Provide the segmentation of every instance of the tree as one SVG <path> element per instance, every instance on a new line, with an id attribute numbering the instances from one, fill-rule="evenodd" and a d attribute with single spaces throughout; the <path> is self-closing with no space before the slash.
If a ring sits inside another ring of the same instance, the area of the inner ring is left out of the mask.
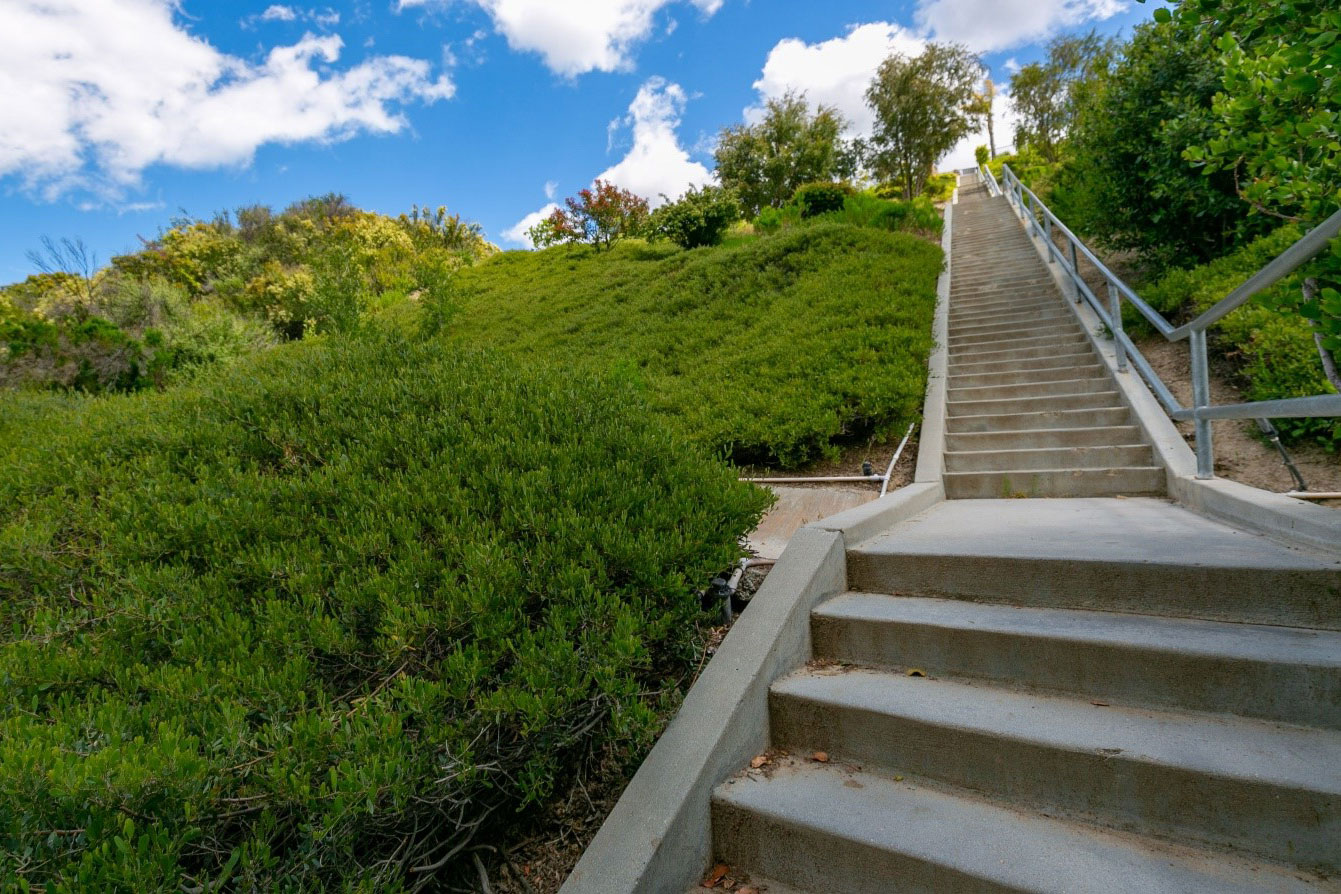
<path id="1" fill-rule="evenodd" d="M 994 103 L 996 95 L 996 89 L 991 78 L 987 77 L 983 82 L 983 89 L 974 93 L 973 99 L 969 106 L 970 113 L 985 124 L 988 137 L 988 160 L 995 158 L 997 154 L 994 133 Z"/>
<path id="2" fill-rule="evenodd" d="M 876 176 L 901 186 L 905 200 L 921 194 L 926 178 L 940 159 L 974 129 L 974 90 L 983 69 L 980 60 L 961 45 L 930 43 L 919 57 L 894 54 L 883 62 L 865 96 L 876 117 L 870 162 Z"/>
<path id="3" fill-rule="evenodd" d="M 737 195 L 747 216 L 755 217 L 763 207 L 779 208 L 789 200 L 800 185 L 810 182 L 834 179 L 845 174 L 853 159 L 840 135 L 847 124 L 836 109 L 819 104 L 812 113 L 803 93 L 789 92 L 782 97 L 768 100 L 762 121 L 753 125 L 742 124 L 726 128 L 720 133 L 715 157 L 719 182 Z"/>
<path id="4" fill-rule="evenodd" d="M 726 231 L 741 215 L 739 203 L 731 191 L 721 187 L 705 186 L 700 189 L 692 187 L 677 201 L 667 203 L 652 213 L 646 227 L 651 239 L 665 238 L 687 249 L 720 244 Z"/>
<path id="5" fill-rule="evenodd" d="M 1206 176 L 1182 156 L 1187 145 L 1202 145 L 1215 134 L 1212 105 L 1221 77 L 1218 53 L 1205 33 L 1183 34 L 1171 25 L 1150 23 L 1139 26 L 1108 77 L 1077 112 L 1070 140 L 1089 213 L 1078 223 L 1113 249 L 1137 251 L 1160 266 L 1212 260 L 1264 231 L 1263 220 L 1245 220 L 1246 206 L 1237 193 L 1232 174 L 1222 171 Z"/>
<path id="6" fill-rule="evenodd" d="M 556 209 L 550 216 L 529 230 L 528 235 L 538 248 L 563 242 L 592 244 L 599 250 L 603 247 L 608 248 L 620 239 L 641 234 L 648 220 L 648 201 L 605 180 L 596 180 L 593 187 L 581 190 L 576 198 L 570 197 L 565 200 L 566 209 Z"/>
<path id="7" fill-rule="evenodd" d="M 1093 31 L 1086 35 L 1056 38 L 1048 44 L 1048 55 L 1045 61 L 1024 66 L 1011 77 L 1011 100 L 1019 119 L 1015 135 L 1017 149 L 1027 146 L 1036 150 L 1049 161 L 1058 161 L 1060 143 L 1070 130 L 1078 113 L 1112 64 L 1120 45 L 1114 40 L 1101 38 Z"/>
<path id="8" fill-rule="evenodd" d="M 1174 10 L 1155 10 L 1156 21 L 1174 23 L 1185 35 L 1213 41 L 1218 52 L 1222 83 L 1213 103 L 1214 137 L 1187 149 L 1185 157 L 1210 173 L 1230 172 L 1241 195 L 1258 213 L 1314 227 L 1341 207 L 1341 10 L 1333 0 L 1220 0 L 1216 3 L 1180 1 Z M 1328 376 L 1341 391 L 1335 356 L 1341 349 L 1341 243 L 1335 239 L 1331 248 L 1314 263 L 1304 287 L 1287 305 L 1313 322 L 1317 348 Z"/>

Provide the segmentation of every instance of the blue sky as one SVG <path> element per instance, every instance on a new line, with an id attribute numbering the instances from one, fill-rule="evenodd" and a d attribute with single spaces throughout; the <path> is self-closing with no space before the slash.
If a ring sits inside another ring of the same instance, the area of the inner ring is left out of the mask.
<path id="1" fill-rule="evenodd" d="M 982 54 L 998 83 L 1007 82 L 1012 66 L 1037 59 L 1048 36 L 1091 28 L 1113 34 L 1149 17 L 1151 6 L 1122 0 L 907 0 L 887 3 L 798 0 L 363 0 L 311 4 L 202 0 L 0 0 L 0 283 L 32 273 L 25 255 L 44 235 L 85 239 L 103 262 L 153 236 L 176 215 L 208 216 L 216 210 L 257 203 L 281 207 L 313 193 L 344 192 L 360 207 L 395 214 L 415 203 L 446 206 L 482 224 L 492 241 L 515 249 L 521 221 L 601 175 L 655 199 L 710 177 L 712 140 L 721 127 L 741 121 L 765 98 L 793 87 L 844 110 L 858 131 L 867 125 L 860 94 L 877 63 L 891 51 L 915 51 L 925 39 L 961 41 Z M 998 112 L 998 142 L 1009 142 L 1009 105 Z M 943 164 L 963 164 L 968 142 Z"/>

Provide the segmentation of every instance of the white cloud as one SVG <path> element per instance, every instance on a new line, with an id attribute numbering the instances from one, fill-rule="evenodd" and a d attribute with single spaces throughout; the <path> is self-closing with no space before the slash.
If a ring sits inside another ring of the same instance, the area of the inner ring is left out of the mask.
<path id="1" fill-rule="evenodd" d="M 265 10 L 259 17 L 261 21 L 284 21 L 289 22 L 293 21 L 297 18 L 297 14 L 292 7 L 281 5 L 272 5 Z"/>
<path id="2" fill-rule="evenodd" d="M 512 227 L 506 230 L 502 234 L 505 239 L 528 249 L 535 248 L 527 232 L 538 223 L 547 218 L 560 206 L 551 202 L 525 216 Z"/>
<path id="3" fill-rule="evenodd" d="M 876 22 L 852 27 L 846 35 L 814 44 L 791 38 L 780 41 L 769 53 L 760 78 L 753 85 L 763 100 L 780 97 L 790 90 L 804 91 L 809 101 L 836 107 L 849 122 L 852 133 L 869 134 L 875 121 L 865 101 L 865 93 L 879 65 L 894 52 L 915 56 L 923 50 L 924 42 L 897 24 Z M 763 110 L 761 105 L 745 109 L 746 120 L 753 122 L 762 119 Z"/>
<path id="4" fill-rule="evenodd" d="M 558 185 L 557 181 L 549 180 L 544 185 L 544 193 L 547 199 L 552 200 L 555 198 Z"/>
<path id="5" fill-rule="evenodd" d="M 605 180 L 647 199 L 652 208 L 664 203 L 663 194 L 671 199 L 678 198 L 691 186 L 700 186 L 713 182 L 713 174 L 701 164 L 694 162 L 680 145 L 676 133 L 687 97 L 681 86 L 655 76 L 644 83 L 629 107 L 628 114 L 613 123 L 633 129 L 633 145 L 624 158 L 598 175 L 595 180 Z M 553 212 L 559 206 L 552 202 L 527 215 L 502 234 L 505 239 L 528 248 L 533 247 L 525 232 Z M 558 184 L 546 182 L 546 196 L 552 199 Z"/>
<path id="6" fill-rule="evenodd" d="M 988 52 L 1007 49 L 1047 38 L 1061 29 L 1110 18 L 1128 8 L 1128 0 L 919 0 L 914 19 L 923 31 L 938 40 L 964 43 L 975 52 Z"/>
<path id="7" fill-rule="evenodd" d="M 551 70 L 565 77 L 574 77 L 586 72 L 628 70 L 632 67 L 631 52 L 634 46 L 652 35 L 656 13 L 664 7 L 684 0 L 583 0 L 579 2 L 558 2 L 554 0 L 472 0 L 490 15 L 497 31 L 504 35 L 513 50 L 539 53 Z M 723 0 L 687 0 L 705 16 L 711 16 L 721 7 Z M 399 0 L 398 9 L 438 5 L 445 0 Z"/>
<path id="8" fill-rule="evenodd" d="M 289 5 L 273 4 L 260 13 L 247 16 L 240 21 L 241 28 L 252 29 L 259 23 L 281 22 L 290 23 L 299 21 L 311 23 L 323 28 L 333 27 L 340 22 L 340 13 L 329 7 L 322 9 L 299 9 Z"/>
<path id="9" fill-rule="evenodd" d="M 660 77 L 653 77 L 643 84 L 630 106 L 626 123 L 632 126 L 633 144 L 627 155 L 618 163 L 608 168 L 596 178 L 609 181 L 648 199 L 653 208 L 661 204 L 663 194 L 673 199 L 681 195 L 690 185 L 702 185 L 712 181 L 713 175 L 701 164 L 691 160 L 687 151 L 681 147 L 676 133 L 687 98 L 681 87 Z"/>
<path id="10" fill-rule="evenodd" d="M 248 163 L 261 144 L 343 140 L 360 133 L 395 133 L 407 126 L 398 106 L 409 101 L 431 102 L 451 97 L 455 88 L 444 76 L 432 80 L 429 62 L 398 56 L 379 56 L 338 72 L 326 69 L 337 62 L 343 45 L 339 37 L 306 35 L 294 45 L 274 47 L 259 64 L 224 54 L 175 23 L 176 0 L 8 0 L 5 29 L 0 30 L 0 177 L 17 176 L 27 188 L 40 188 L 50 198 L 77 186 L 112 196 L 137 183 L 144 169 L 157 163 L 197 169 Z"/>
<path id="11" fill-rule="evenodd" d="M 1010 94 L 999 84 L 993 107 L 993 122 L 996 148 L 999 154 L 1013 146 L 1015 125 L 1018 117 L 1011 103 Z M 960 141 L 937 167 L 943 171 L 974 167 L 976 163 L 974 153 L 976 147 L 987 145 L 989 142 L 985 125 L 980 131 Z"/>
<path id="12" fill-rule="evenodd" d="M 1014 74 L 1021 70 L 1021 65 L 1015 57 L 1010 57 L 1002 64 L 1008 73 Z"/>

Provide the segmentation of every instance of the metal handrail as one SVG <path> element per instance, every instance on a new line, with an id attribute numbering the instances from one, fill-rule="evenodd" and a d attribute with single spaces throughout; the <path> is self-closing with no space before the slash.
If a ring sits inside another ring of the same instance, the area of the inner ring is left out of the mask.
<path id="1" fill-rule="evenodd" d="M 982 178 L 988 185 L 990 195 L 995 196 L 1000 196 L 1002 192 L 1001 188 L 995 176 L 987 166 L 979 164 L 978 169 Z"/>
<path id="2" fill-rule="evenodd" d="M 1341 416 L 1341 394 L 1327 394 L 1308 397 L 1211 406 L 1206 334 L 1208 328 L 1267 288 L 1294 272 L 1322 251 L 1341 231 L 1341 210 L 1328 218 L 1212 307 L 1187 324 L 1175 327 L 1116 275 L 1005 164 L 1000 184 L 987 167 L 978 166 L 993 195 L 1005 195 L 1028 225 L 1031 236 L 1041 237 L 1048 250 L 1048 264 L 1060 263 L 1075 288 L 1077 304 L 1084 299 L 1113 335 L 1118 372 L 1127 372 L 1129 360 L 1174 420 L 1195 422 L 1197 478 L 1214 478 L 1211 420 Z M 1183 407 L 1123 329 L 1121 308 L 1125 299 L 1168 341 L 1188 340 L 1191 354 L 1193 407 Z M 1096 296 L 1080 274 L 1078 260 L 1082 254 L 1107 281 L 1108 306 Z M 1053 237 L 1054 229 L 1064 235 L 1068 250 L 1064 252 Z"/>

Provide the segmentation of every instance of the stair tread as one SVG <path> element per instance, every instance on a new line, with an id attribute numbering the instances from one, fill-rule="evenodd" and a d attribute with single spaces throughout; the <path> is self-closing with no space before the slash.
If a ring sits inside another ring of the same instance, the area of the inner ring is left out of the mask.
<path id="1" fill-rule="evenodd" d="M 1247 862 L 1218 853 L 1171 845 L 1015 810 L 961 794 L 895 780 L 843 766 L 804 763 L 794 760 L 782 761 L 770 774 L 746 774 L 716 788 L 714 800 L 794 828 L 808 828 L 875 849 L 906 855 L 968 877 L 962 890 L 993 890 L 984 885 L 968 885 L 979 879 L 1009 890 L 1077 894 L 1166 891 L 1241 894 L 1249 892 L 1312 892 L 1325 889 L 1293 872 L 1274 866 Z M 823 860 L 814 871 L 825 872 Z"/>
<path id="2" fill-rule="evenodd" d="M 932 597 L 891 595 L 849 592 L 822 603 L 812 613 L 818 617 L 881 623 L 900 623 L 1016 635 L 1044 639 L 1059 639 L 1147 651 L 1188 653 L 1254 662 L 1286 662 L 1341 669 L 1341 632 L 1073 609 L 1055 609 L 979 603 Z"/>
<path id="3" fill-rule="evenodd" d="M 1013 690 L 988 683 L 924 678 L 857 668 L 838 673 L 800 671 L 777 680 L 770 690 L 777 696 L 823 702 L 856 710 L 906 718 L 931 726 L 948 727 L 989 736 L 1027 741 L 1048 749 L 1106 754 L 1115 760 L 1170 766 L 1198 774 L 1244 780 L 1286 788 L 1341 795 L 1341 732 L 1231 716 L 1119 706 L 1097 706 L 1083 698 Z"/>
<path id="4" fill-rule="evenodd" d="M 943 502 L 854 548 L 864 554 L 928 555 L 1077 562 L 1122 561 L 1145 565 L 1323 571 L 1336 572 L 1341 585 L 1341 561 L 1242 531 L 1158 499 L 1077 498 L 1063 501 L 1044 499 L 993 499 Z"/>

